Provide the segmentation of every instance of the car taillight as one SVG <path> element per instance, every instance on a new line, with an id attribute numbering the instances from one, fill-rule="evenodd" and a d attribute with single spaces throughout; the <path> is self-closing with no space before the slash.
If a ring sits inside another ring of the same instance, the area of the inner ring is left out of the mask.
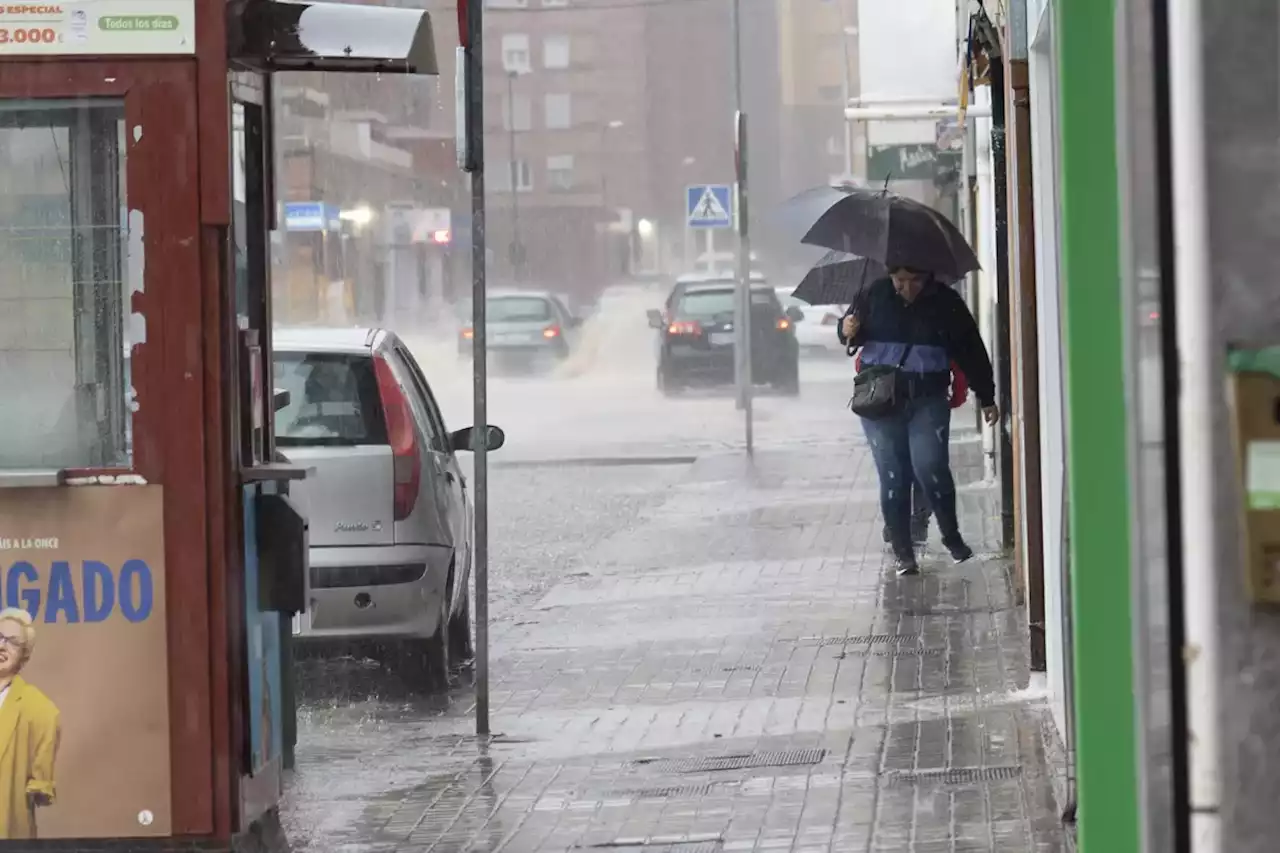
<path id="1" fill-rule="evenodd" d="M 472 328 L 468 327 L 461 330 L 461 336 L 465 339 L 469 340 L 473 339 L 474 335 L 474 331 Z"/>
<path id="2" fill-rule="evenodd" d="M 791 328 L 791 323 L 789 319 L 785 318 L 779 318 L 776 323 L 776 328 L 779 330 L 785 330 Z"/>
<path id="3" fill-rule="evenodd" d="M 386 420 L 388 438 L 393 454 L 393 513 L 395 522 L 403 520 L 411 515 L 418 497 L 421 472 L 421 460 L 413 416 L 409 402 L 389 363 L 382 356 L 375 359 L 375 369 L 378 388 Z"/>
<path id="4" fill-rule="evenodd" d="M 544 329 L 542 333 L 543 337 L 550 340 L 560 336 L 561 332 L 560 327 L 553 325 Z"/>
<path id="5" fill-rule="evenodd" d="M 699 322 L 693 321 L 679 321 L 675 322 L 671 322 L 668 327 L 668 334 L 676 336 L 698 336 L 702 334 L 702 328 Z"/>

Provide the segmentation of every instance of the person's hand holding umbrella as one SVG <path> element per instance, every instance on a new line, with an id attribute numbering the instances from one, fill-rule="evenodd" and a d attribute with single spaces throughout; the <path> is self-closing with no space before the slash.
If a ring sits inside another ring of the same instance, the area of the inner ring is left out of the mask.
<path id="1" fill-rule="evenodd" d="M 842 331 L 843 335 L 846 340 L 852 340 L 857 334 L 860 327 L 860 320 L 855 313 L 850 312 L 843 317 L 842 322 Z"/>

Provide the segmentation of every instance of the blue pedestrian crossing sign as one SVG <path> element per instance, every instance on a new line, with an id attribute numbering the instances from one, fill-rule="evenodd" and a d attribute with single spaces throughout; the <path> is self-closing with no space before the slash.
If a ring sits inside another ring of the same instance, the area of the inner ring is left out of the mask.
<path id="1" fill-rule="evenodd" d="M 689 228 L 712 229 L 731 228 L 733 223 L 732 200 L 732 191 L 730 185 L 695 185 L 687 187 L 686 198 L 687 223 Z"/>

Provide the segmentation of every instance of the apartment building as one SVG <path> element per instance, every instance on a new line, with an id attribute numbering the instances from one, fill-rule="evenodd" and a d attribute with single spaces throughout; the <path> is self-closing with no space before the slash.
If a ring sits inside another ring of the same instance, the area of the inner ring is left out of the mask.
<path id="1" fill-rule="evenodd" d="M 646 10 L 634 4 L 575 3 L 570 0 L 488 0 L 485 33 L 486 178 L 491 269 L 498 280 L 582 293 L 592 292 L 630 272 L 638 210 L 647 208 L 649 187 L 644 153 L 648 142 L 644 101 L 647 79 L 645 59 Z"/>
<path id="2" fill-rule="evenodd" d="M 860 173 L 862 135 L 859 127 L 846 128 L 843 111 L 846 100 L 858 94 L 857 0 L 780 0 L 778 32 L 782 107 L 783 181 L 796 189 L 819 184 L 847 175 Z"/>

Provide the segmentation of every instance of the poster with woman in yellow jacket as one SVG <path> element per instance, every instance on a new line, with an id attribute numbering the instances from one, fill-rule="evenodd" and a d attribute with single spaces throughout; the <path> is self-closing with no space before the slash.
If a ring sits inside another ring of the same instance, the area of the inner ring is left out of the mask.
<path id="1" fill-rule="evenodd" d="M 40 808 L 52 805 L 56 797 L 55 768 L 61 732 L 58 708 L 37 687 L 26 682 L 20 674 L 34 652 L 36 634 L 32 617 L 26 610 L 11 607 L 0 610 L 0 839 L 37 839 L 37 813 Z"/>
<path id="2" fill-rule="evenodd" d="M 164 837 L 170 834 L 172 805 L 167 638 L 162 487 L 130 485 L 0 489 L 0 850 L 6 840 Z"/>

